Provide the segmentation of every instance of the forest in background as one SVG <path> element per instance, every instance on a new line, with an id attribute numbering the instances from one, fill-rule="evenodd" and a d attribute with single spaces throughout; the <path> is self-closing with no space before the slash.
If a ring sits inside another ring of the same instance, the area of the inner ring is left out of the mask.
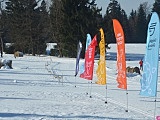
<path id="1" fill-rule="evenodd" d="M 106 8 L 106 12 L 104 16 L 102 16 L 101 11 L 102 9 L 97 7 L 96 0 L 52 0 L 49 8 L 44 0 L 1 0 L 0 3 L 5 2 L 5 7 L 3 10 L 1 4 L 0 15 L 0 31 L 1 41 L 3 41 L 3 44 L 8 43 L 13 43 L 13 44 L 8 51 L 8 53 L 12 53 L 15 51 L 22 51 L 23 53 L 35 55 L 45 54 L 46 50 L 46 43 L 52 42 L 57 43 L 57 50 L 60 56 L 72 57 L 76 57 L 77 51 L 77 47 L 78 41 L 82 42 L 83 46 L 85 46 L 86 38 L 87 33 L 91 34 L 92 39 L 96 33 L 98 37 L 97 41 L 100 41 L 100 36 L 99 29 L 103 28 L 105 35 L 105 40 L 106 44 L 114 43 L 116 42 L 113 30 L 113 26 L 112 19 L 116 19 L 119 20 L 123 28 L 125 36 L 125 43 L 145 43 L 147 35 L 147 28 L 151 15 L 153 11 L 157 12 L 160 16 L 160 0 L 155 0 L 154 4 L 150 7 L 147 2 L 141 3 L 136 11 L 132 10 L 128 16 L 122 8 L 120 4 L 115 0 L 110 0 L 110 2 Z M 83 57 L 85 52 L 85 47 L 83 47 L 82 52 Z"/>

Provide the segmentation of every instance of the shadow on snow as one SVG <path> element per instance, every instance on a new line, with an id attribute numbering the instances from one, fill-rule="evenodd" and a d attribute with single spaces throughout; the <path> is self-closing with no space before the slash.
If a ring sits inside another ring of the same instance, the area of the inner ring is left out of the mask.
<path id="1" fill-rule="evenodd" d="M 31 118 L 38 117 L 53 118 L 58 118 L 56 119 L 60 118 L 63 119 L 67 118 L 65 119 L 70 118 L 75 118 L 73 119 L 78 118 L 92 119 L 90 118 L 95 119 L 101 119 L 116 120 L 132 120 L 134 119 L 122 118 L 117 118 L 107 117 L 95 116 L 85 115 L 71 116 L 65 116 L 67 115 L 63 116 L 51 115 L 46 115 L 32 114 L 18 113 L 0 113 L 0 117 L 4 117 L 2 118 L 7 117 L 24 117 L 22 118 L 27 117 L 33 117 Z"/>

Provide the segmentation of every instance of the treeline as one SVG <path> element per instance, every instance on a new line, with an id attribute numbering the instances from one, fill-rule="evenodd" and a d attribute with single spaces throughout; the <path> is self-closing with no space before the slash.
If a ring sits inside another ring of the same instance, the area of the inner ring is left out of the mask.
<path id="1" fill-rule="evenodd" d="M 45 54 L 46 47 L 46 43 L 51 42 L 57 42 L 57 49 L 60 55 L 61 56 L 72 57 L 76 57 L 77 51 L 77 44 L 79 40 L 82 42 L 83 46 L 85 46 L 86 38 L 87 33 L 91 34 L 92 38 L 96 34 L 98 34 L 98 41 L 100 40 L 100 36 L 99 29 L 103 28 L 105 35 L 105 40 L 107 44 L 116 42 L 113 31 L 112 19 L 118 19 L 122 25 L 124 30 L 126 43 L 145 43 L 147 34 L 147 27 L 152 11 L 156 11 L 160 16 L 160 0 L 155 0 L 154 6 L 148 6 L 147 2 L 140 4 L 138 10 L 131 11 L 129 15 L 122 9 L 120 4 L 115 0 L 110 0 L 108 7 L 106 4 L 106 12 L 104 16 L 102 16 L 101 11 L 102 9 L 97 7 L 96 0 L 52 0 L 49 8 L 44 0 L 4 0 L 6 5 L 5 9 L 1 9 L 0 20 L 0 34 L 2 39 L 4 43 L 13 43 L 12 47 L 12 51 L 17 50 L 34 55 L 37 54 Z M 83 47 L 83 55 L 85 50 L 85 47 Z"/>

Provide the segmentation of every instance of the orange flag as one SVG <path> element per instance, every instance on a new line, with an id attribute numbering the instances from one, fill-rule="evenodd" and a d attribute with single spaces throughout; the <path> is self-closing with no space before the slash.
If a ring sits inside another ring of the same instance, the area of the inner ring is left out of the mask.
<path id="1" fill-rule="evenodd" d="M 100 50 L 100 57 L 98 65 L 97 72 L 96 70 L 98 81 L 96 83 L 101 85 L 105 85 L 106 83 L 106 68 L 105 53 L 105 42 L 103 29 L 101 27 L 100 31 L 101 35 L 101 40 L 99 44 Z"/>
<path id="2" fill-rule="evenodd" d="M 126 63 L 125 48 L 124 33 L 121 25 L 118 20 L 114 19 L 113 20 L 113 24 L 115 36 L 117 44 L 117 68 L 118 74 L 117 76 L 118 88 L 127 89 L 126 73 Z"/>

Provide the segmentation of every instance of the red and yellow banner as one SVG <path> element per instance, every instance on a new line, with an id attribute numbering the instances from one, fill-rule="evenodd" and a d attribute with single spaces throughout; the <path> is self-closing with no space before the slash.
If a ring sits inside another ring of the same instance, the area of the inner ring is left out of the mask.
<path id="1" fill-rule="evenodd" d="M 117 68 L 118 74 L 117 76 L 118 88 L 127 89 L 126 73 L 126 63 L 125 48 L 124 33 L 121 25 L 118 20 L 114 19 L 113 20 L 113 24 L 115 36 L 117 44 Z"/>
<path id="2" fill-rule="evenodd" d="M 100 57 L 97 70 L 96 72 L 97 74 L 98 81 L 96 81 L 97 84 L 104 85 L 106 84 L 106 68 L 105 53 L 105 42 L 103 29 L 101 27 L 100 31 L 101 35 L 101 40 L 99 44 L 100 52 Z"/>
<path id="3" fill-rule="evenodd" d="M 85 55 L 85 71 L 81 74 L 80 75 L 81 78 L 86 78 L 84 79 L 92 80 L 93 76 L 94 61 L 95 51 L 95 46 L 97 46 L 97 37 L 96 34 L 88 47 L 86 52 Z"/>

